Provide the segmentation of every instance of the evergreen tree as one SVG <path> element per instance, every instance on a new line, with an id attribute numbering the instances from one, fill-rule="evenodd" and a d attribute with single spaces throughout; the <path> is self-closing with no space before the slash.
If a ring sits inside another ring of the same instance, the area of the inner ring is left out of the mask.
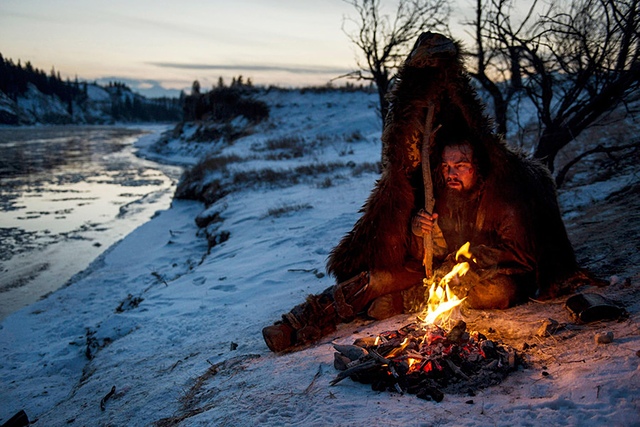
<path id="1" fill-rule="evenodd" d="M 191 94 L 194 95 L 199 95 L 200 93 L 200 87 L 201 89 L 200 82 L 197 80 L 195 80 L 192 85 L 192 90 Z"/>

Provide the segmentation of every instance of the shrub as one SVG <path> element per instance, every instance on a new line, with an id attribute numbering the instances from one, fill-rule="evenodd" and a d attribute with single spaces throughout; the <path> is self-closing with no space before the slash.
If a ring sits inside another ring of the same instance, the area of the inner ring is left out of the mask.
<path id="1" fill-rule="evenodd" d="M 258 123 L 268 118 L 269 114 L 269 106 L 264 102 L 245 95 L 247 91 L 236 87 L 218 87 L 204 94 L 196 93 L 185 97 L 183 108 L 184 121 L 191 121 L 204 120 L 222 123 L 227 123 L 240 116 L 244 117 L 251 123 Z"/>
<path id="2" fill-rule="evenodd" d="M 295 158 L 299 158 L 311 152 L 312 146 L 308 144 L 304 138 L 296 136 L 287 136 L 283 137 L 277 138 L 267 140 L 263 145 L 254 144 L 251 149 L 257 152 L 271 151 L 272 152 L 264 157 L 270 160 L 278 160 Z"/>
<path id="3" fill-rule="evenodd" d="M 285 205 L 275 208 L 270 208 L 268 211 L 268 216 L 275 217 L 280 217 L 289 213 L 307 209 L 311 209 L 313 208 L 310 204 L 304 203 L 306 204 Z"/>

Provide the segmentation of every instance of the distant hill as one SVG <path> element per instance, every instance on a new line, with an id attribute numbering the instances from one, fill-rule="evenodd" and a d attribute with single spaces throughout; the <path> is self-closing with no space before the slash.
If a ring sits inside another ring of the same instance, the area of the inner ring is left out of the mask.
<path id="1" fill-rule="evenodd" d="M 52 69 L 49 75 L 33 66 L 28 62 L 23 66 L 19 61 L 16 65 L 11 59 L 5 59 L 0 53 L 0 124 L 13 125 L 52 124 L 106 124 L 118 122 L 176 122 L 182 120 L 182 100 L 177 98 L 154 98 L 150 99 L 135 93 L 123 83 L 113 82 L 105 86 L 94 83 L 64 80 Z"/>

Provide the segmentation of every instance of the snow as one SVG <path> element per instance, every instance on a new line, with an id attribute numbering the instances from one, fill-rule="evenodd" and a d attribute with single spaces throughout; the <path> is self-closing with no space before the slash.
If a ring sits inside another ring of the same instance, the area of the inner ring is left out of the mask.
<path id="1" fill-rule="evenodd" d="M 87 95 L 90 100 L 96 102 L 102 102 L 106 103 L 110 102 L 111 97 L 108 91 L 104 88 L 95 84 L 87 84 Z"/>
<path id="2" fill-rule="evenodd" d="M 559 195 L 559 203 L 563 206 L 565 213 L 564 219 L 576 217 L 581 215 L 581 209 L 592 204 L 605 199 L 612 194 L 630 185 L 637 180 L 637 176 L 630 175 L 616 176 L 605 182 L 600 181 L 587 184 L 576 188 L 569 192 L 565 192 Z"/>
<path id="3" fill-rule="evenodd" d="M 629 313 L 629 319 L 584 325 L 574 323 L 563 305 L 566 297 L 546 303 L 532 302 L 507 310 L 464 311 L 468 325 L 521 350 L 530 363 L 500 384 L 469 395 L 447 395 L 441 403 L 421 400 L 412 395 L 373 391 L 367 386 L 347 379 L 332 387 L 328 384 L 335 376 L 332 343 L 351 344 L 355 339 L 404 326 L 414 318 L 406 314 L 380 322 L 357 321 L 343 326 L 317 344 L 296 352 L 278 355 L 268 351 L 260 332 L 311 293 L 317 293 L 334 283 L 331 277 L 322 274 L 329 252 L 353 225 L 378 176 L 374 170 L 356 173 L 354 165 L 377 162 L 381 156 L 375 94 L 330 92 L 321 94 L 273 91 L 262 96 L 272 105 L 269 122 L 258 126 L 252 134 L 227 147 L 212 144 L 218 154 L 237 154 L 247 160 L 230 165 L 228 170 L 288 170 L 300 165 L 338 163 L 338 167 L 327 173 L 304 177 L 292 185 L 246 185 L 208 207 L 222 214 L 220 229 L 230 232 L 230 239 L 210 249 L 194 220 L 206 207 L 199 202 L 178 200 L 108 250 L 61 289 L 46 298 L 7 317 L 0 326 L 0 423 L 23 408 L 37 426 L 146 425 L 210 426 L 215 425 L 311 426 L 382 425 L 398 426 L 585 425 L 640 426 L 640 327 L 640 278 L 637 263 L 619 264 L 607 287 L 592 290 L 623 301 Z M 595 213 L 608 209 L 603 197 L 613 191 L 589 191 L 588 206 L 581 202 L 571 208 L 571 237 L 577 237 L 579 251 L 598 253 L 581 234 L 587 223 L 604 232 L 616 232 Z M 143 155 L 176 164 L 193 164 L 207 152 L 207 144 L 169 140 L 158 152 L 148 138 L 138 144 Z M 268 140 L 294 136 L 303 138 L 309 149 L 302 158 L 273 160 L 257 148 Z M 564 327 L 551 337 L 537 337 L 536 330 L 550 316 Z M 583 200 L 579 187 L 561 192 L 561 200 Z M 615 335 L 612 344 L 595 344 L 594 335 L 610 331 Z M 101 401 L 114 386 L 116 392 L 101 406 Z M 635 214 L 631 229 L 640 228 Z"/>

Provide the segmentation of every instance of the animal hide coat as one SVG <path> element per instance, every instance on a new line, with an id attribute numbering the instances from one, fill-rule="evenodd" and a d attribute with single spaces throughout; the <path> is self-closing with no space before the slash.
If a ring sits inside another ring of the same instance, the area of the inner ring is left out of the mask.
<path id="1" fill-rule="evenodd" d="M 440 165 L 443 142 L 447 139 L 466 139 L 472 143 L 485 186 L 479 209 L 481 222 L 483 212 L 506 201 L 518 205 L 520 211 L 527 213 L 523 220 L 533 246 L 538 292 L 542 295 L 553 293 L 555 286 L 577 270 L 575 256 L 560 215 L 554 183 L 547 169 L 541 164 L 507 147 L 503 140 L 492 130 L 492 123 L 484 113 L 484 109 L 463 67 L 459 45 L 439 34 L 424 33 L 419 38 L 398 74 L 389 98 L 391 105 L 382 136 L 383 147 L 382 174 L 361 211 L 362 215 L 353 228 L 332 251 L 327 262 L 327 269 L 340 283 L 364 271 L 379 270 L 394 270 L 402 267 L 410 256 L 411 239 L 410 222 L 416 211 L 424 206 L 424 189 L 421 166 L 421 152 L 427 105 L 435 105 L 435 125 L 441 125 L 429 149 L 433 182 L 439 179 L 434 165 Z"/>

